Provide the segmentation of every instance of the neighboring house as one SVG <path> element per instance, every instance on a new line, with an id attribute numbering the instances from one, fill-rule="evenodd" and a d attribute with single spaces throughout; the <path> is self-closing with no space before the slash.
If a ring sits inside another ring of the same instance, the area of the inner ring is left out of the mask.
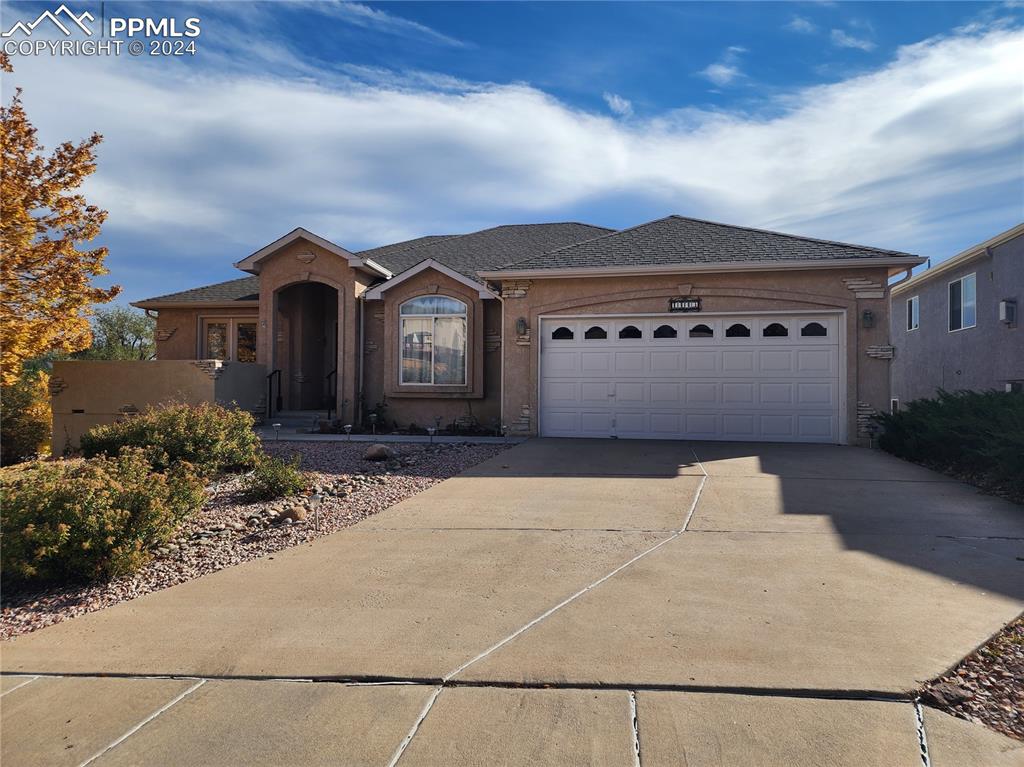
<path id="1" fill-rule="evenodd" d="M 1024 332 L 1019 328 L 1021 303 L 1024 298 L 1024 223 L 1001 234 L 892 287 L 891 335 L 896 354 L 891 368 L 893 407 L 914 399 L 934 397 L 938 390 L 1020 390 L 1024 382 Z"/>
<path id="2" fill-rule="evenodd" d="M 671 216 L 622 231 L 575 223 L 502 226 L 470 234 L 422 238 L 355 253 L 299 228 L 235 264 L 251 277 L 136 302 L 157 315 L 157 354 L 159 361 L 216 359 L 258 364 L 261 376 L 281 372 L 263 406 L 289 410 L 335 408 L 344 423 L 359 423 L 380 404 L 383 420 L 405 426 L 476 422 L 492 429 L 504 424 L 512 434 L 581 437 L 668 438 L 855 443 L 870 413 L 889 405 L 888 279 L 924 261 L 903 253 Z"/>

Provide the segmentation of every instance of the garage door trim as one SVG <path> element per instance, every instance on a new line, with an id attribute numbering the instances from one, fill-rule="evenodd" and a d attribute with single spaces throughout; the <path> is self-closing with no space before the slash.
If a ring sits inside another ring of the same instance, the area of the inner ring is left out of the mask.
<path id="1" fill-rule="evenodd" d="M 641 312 L 542 314 L 536 315 L 536 331 L 537 336 L 535 364 L 537 373 L 535 381 L 535 401 L 537 405 L 537 434 L 544 434 L 542 392 L 543 379 L 543 349 L 545 340 L 543 330 L 546 321 L 561 320 L 613 320 L 627 318 L 669 318 L 675 320 L 694 320 L 699 317 L 718 317 L 757 318 L 775 315 L 791 317 L 812 316 L 831 316 L 836 318 L 837 338 L 837 439 L 839 444 L 848 444 L 848 408 L 847 397 L 848 389 L 847 366 L 847 309 L 823 309 L 819 310 L 756 310 L 692 312 Z"/>

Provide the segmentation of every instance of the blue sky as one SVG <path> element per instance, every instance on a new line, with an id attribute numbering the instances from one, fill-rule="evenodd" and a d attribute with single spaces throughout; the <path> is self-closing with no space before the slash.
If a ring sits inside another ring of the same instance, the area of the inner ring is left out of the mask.
<path id="1" fill-rule="evenodd" d="M 940 260 L 1020 222 L 1024 215 L 1024 27 L 1021 7 L 1006 3 L 319 3 L 313 2 L 105 3 L 105 15 L 201 18 L 195 58 L 15 56 L 15 75 L 3 77 L 4 97 L 21 84 L 27 109 L 46 143 L 104 133 L 98 171 L 85 188 L 90 200 L 111 211 L 101 241 L 110 248 L 110 280 L 122 284 L 126 301 L 240 276 L 231 264 L 300 224 L 352 250 L 426 234 L 457 233 L 502 223 L 576 220 L 620 228 L 673 213 L 904 250 Z M 0 24 L 33 17 L 53 4 L 4 2 Z M 99 3 L 69 3 L 76 12 L 100 14 Z"/>

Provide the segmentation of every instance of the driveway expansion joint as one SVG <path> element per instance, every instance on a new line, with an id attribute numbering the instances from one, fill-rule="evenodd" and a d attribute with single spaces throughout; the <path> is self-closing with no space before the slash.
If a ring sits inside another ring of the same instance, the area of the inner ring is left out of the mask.
<path id="1" fill-rule="evenodd" d="M 919 699 L 914 699 L 914 705 L 917 734 L 921 757 L 923 767 L 931 767 L 930 757 L 929 755 L 924 720 L 923 710 Z"/>

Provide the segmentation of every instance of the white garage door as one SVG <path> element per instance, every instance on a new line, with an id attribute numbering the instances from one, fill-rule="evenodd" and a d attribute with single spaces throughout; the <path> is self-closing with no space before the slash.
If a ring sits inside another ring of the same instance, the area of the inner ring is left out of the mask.
<path id="1" fill-rule="evenodd" d="M 541 338 L 540 430 L 543 436 L 702 439 L 837 443 L 841 440 L 839 409 L 840 325 L 839 315 L 751 315 L 717 316 L 695 315 L 660 317 L 591 317 L 542 320 Z"/>

